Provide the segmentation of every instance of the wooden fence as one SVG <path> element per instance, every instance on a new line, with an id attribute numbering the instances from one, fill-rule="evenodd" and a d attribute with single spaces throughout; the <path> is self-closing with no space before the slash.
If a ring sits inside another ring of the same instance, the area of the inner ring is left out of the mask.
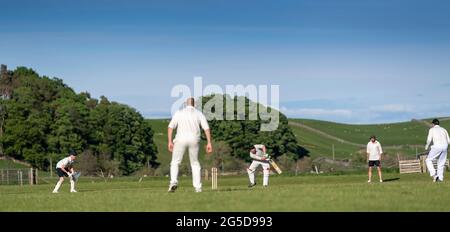
<path id="1" fill-rule="evenodd" d="M 423 155 L 419 155 L 421 156 L 417 159 L 403 160 L 400 159 L 400 156 L 398 156 L 400 174 L 415 173 L 426 173 L 428 172 L 426 164 L 427 153 Z M 450 168 L 450 163 L 448 159 L 447 158 L 445 166 L 447 166 L 447 168 Z M 437 169 L 437 160 L 434 160 L 433 163 L 435 168 Z"/>
<path id="2" fill-rule="evenodd" d="M 413 173 L 422 173 L 422 166 L 420 160 L 400 160 L 399 163 L 400 174 Z"/>
<path id="3" fill-rule="evenodd" d="M 33 168 L 30 168 L 26 169 L 0 169 L 0 185 L 18 185 L 22 186 L 25 184 L 34 185 L 38 184 L 38 169 Z"/>

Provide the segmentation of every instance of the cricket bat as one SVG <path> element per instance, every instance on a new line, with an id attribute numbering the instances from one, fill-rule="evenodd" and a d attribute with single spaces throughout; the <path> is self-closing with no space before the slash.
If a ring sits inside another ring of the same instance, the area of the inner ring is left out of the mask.
<path id="1" fill-rule="evenodd" d="M 81 176 L 81 172 L 75 172 L 72 176 L 72 180 L 75 182 L 77 182 L 80 176 Z"/>
<path id="2" fill-rule="evenodd" d="M 275 170 L 278 174 L 282 174 L 282 171 L 276 163 L 271 159 L 270 161 L 269 159 L 269 162 L 271 165 Z"/>

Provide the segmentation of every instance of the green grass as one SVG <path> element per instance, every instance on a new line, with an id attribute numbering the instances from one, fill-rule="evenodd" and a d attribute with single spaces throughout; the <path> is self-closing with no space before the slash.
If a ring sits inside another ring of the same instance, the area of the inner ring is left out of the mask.
<path id="1" fill-rule="evenodd" d="M 157 146 L 158 150 L 158 162 L 169 165 L 168 164 L 170 163 L 171 155 L 168 150 L 167 147 L 167 130 L 169 122 L 169 120 L 163 120 L 157 119 L 159 120 L 148 120 L 150 123 L 154 132 L 154 136 L 153 138 Z"/>
<path id="2" fill-rule="evenodd" d="M 302 129 L 295 127 L 291 127 L 293 132 L 296 136 L 301 146 L 305 147 L 310 153 L 309 155 L 312 157 L 332 157 L 332 145 L 335 144 L 335 154 L 337 159 L 348 159 L 357 154 L 360 149 L 358 146 L 355 146 L 346 144 L 342 144 L 331 139 L 327 138 L 315 133 Z"/>
<path id="3" fill-rule="evenodd" d="M 334 144 L 335 152 L 335 159 L 357 159 L 359 155 L 365 152 L 365 148 L 340 142 L 310 131 L 298 127 L 292 126 L 292 131 L 296 136 L 298 140 L 300 145 L 304 147 L 310 152 L 309 154 L 313 159 L 319 157 L 332 157 L 332 147 Z M 397 148 L 392 148 L 384 147 L 385 154 L 395 157 L 397 153 L 403 156 L 407 156 L 414 157 L 416 152 L 415 148 L 406 146 L 402 146 Z"/>
<path id="4" fill-rule="evenodd" d="M 450 120 L 444 120 L 440 122 L 440 125 L 448 130 L 450 130 Z"/>
<path id="5" fill-rule="evenodd" d="M 326 133 L 348 141 L 360 144 L 367 144 L 371 135 L 376 135 L 384 146 L 403 145 L 421 145 L 425 143 L 427 134 L 429 128 L 425 124 L 418 122 L 408 122 L 389 124 L 363 125 L 352 125 L 328 122 L 324 121 L 300 119 L 293 119 L 292 121 L 299 122 L 319 130 Z"/>
<path id="6" fill-rule="evenodd" d="M 173 194 L 166 193 L 168 178 L 149 178 L 139 183 L 136 178 L 124 178 L 107 183 L 86 179 L 78 185 L 79 193 L 73 194 L 68 193 L 68 183 L 64 183 L 60 194 L 50 194 L 53 186 L 49 184 L 36 186 L 0 186 L 0 211 L 34 211 L 44 212 L 79 211 L 102 212 L 106 211 L 139 212 L 253 212 L 321 212 L 330 211 L 334 212 L 349 211 L 363 212 L 380 211 L 386 212 L 427 211 L 450 211 L 450 182 L 432 183 L 429 177 L 424 174 L 401 175 L 393 173 L 385 175 L 385 179 L 392 179 L 388 182 L 367 184 L 365 175 L 323 176 L 271 176 L 271 188 L 265 189 L 260 187 L 250 190 L 246 187 L 247 177 L 219 177 L 219 191 L 210 190 L 210 182 L 204 182 L 204 192 L 199 194 L 194 192 L 191 186 L 191 180 L 188 176 L 181 179 L 179 190 Z M 257 181 L 262 180 L 259 174 Z"/>

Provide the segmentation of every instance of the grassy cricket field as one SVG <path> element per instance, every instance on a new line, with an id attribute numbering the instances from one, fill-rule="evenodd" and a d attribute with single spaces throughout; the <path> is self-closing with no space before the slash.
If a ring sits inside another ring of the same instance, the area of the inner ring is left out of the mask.
<path id="1" fill-rule="evenodd" d="M 246 177 L 219 177 L 219 191 L 211 191 L 210 181 L 204 181 L 204 193 L 195 193 L 191 185 L 191 178 L 183 177 L 180 181 L 180 186 L 176 193 L 167 193 L 167 178 L 144 178 L 140 183 L 138 178 L 120 178 L 107 182 L 86 178 L 78 184 L 78 193 L 69 193 L 69 183 L 65 182 L 59 194 L 52 194 L 53 183 L 43 184 L 36 186 L 0 186 L 0 211 L 39 212 L 107 212 L 111 211 L 118 212 L 253 212 L 379 212 L 402 212 L 413 211 L 417 212 L 442 211 L 450 211 L 450 182 L 432 183 L 430 178 L 423 174 L 414 174 L 400 175 L 395 173 L 385 174 L 385 183 L 374 182 L 370 184 L 366 182 L 366 176 L 362 174 L 319 176 L 308 175 L 296 176 L 271 176 L 271 187 L 264 190 L 261 186 L 248 190 Z M 262 177 L 258 176 L 259 185 Z"/>

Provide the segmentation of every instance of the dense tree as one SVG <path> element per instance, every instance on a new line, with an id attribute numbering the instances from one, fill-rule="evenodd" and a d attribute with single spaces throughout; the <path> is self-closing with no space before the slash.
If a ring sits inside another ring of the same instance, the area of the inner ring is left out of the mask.
<path id="1" fill-rule="evenodd" d="M 78 94 L 57 78 L 40 77 L 35 71 L 24 67 L 20 67 L 11 72 L 2 71 L 0 82 L 0 88 L 5 92 L 9 91 L 8 98 L 0 97 L 0 152 L 20 160 L 25 160 L 40 168 L 48 168 L 48 158 L 58 159 L 64 157 L 71 148 L 81 153 L 87 151 L 99 160 L 99 165 L 118 163 L 121 173 L 127 175 L 136 171 L 145 165 L 159 166 L 156 160 L 157 150 L 153 140 L 153 132 L 150 126 L 136 110 L 124 105 L 110 101 L 103 95 L 100 100 L 94 99 L 86 92 Z M 106 162 L 107 158 L 112 162 Z"/>
<path id="2" fill-rule="evenodd" d="M 308 155 L 309 151 L 298 145 L 297 139 L 289 127 L 287 117 L 281 113 L 270 108 L 268 109 L 261 105 L 253 102 L 245 97 L 233 97 L 222 95 L 213 95 L 211 96 L 206 96 L 201 99 L 203 110 L 207 115 L 210 110 L 212 114 L 220 115 L 215 107 L 221 107 L 219 106 L 208 104 L 214 97 L 222 99 L 222 118 L 227 120 L 214 119 L 210 118 L 209 123 L 215 140 L 226 142 L 232 150 L 232 155 L 246 160 L 250 160 L 249 153 L 250 148 L 255 144 L 264 144 L 268 147 L 268 152 L 275 157 L 286 155 L 291 159 L 296 160 Z M 272 131 L 261 131 L 261 125 L 269 121 L 261 118 L 259 113 L 255 121 L 250 117 L 252 109 L 259 109 L 259 112 L 273 112 L 279 114 L 279 124 L 276 130 Z M 234 108 L 232 113 L 234 120 L 228 120 L 227 113 L 227 104 L 233 104 Z M 239 101 L 244 102 L 245 111 L 239 108 Z M 246 114 L 242 115 L 243 111 Z"/>

